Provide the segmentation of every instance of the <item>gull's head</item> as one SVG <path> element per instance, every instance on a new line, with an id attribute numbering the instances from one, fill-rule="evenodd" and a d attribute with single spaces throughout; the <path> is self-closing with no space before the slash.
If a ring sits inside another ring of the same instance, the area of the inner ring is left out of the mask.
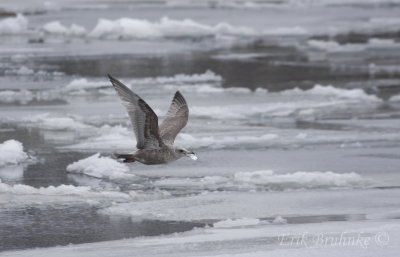
<path id="1" fill-rule="evenodd" d="M 175 153 L 180 157 L 185 157 L 183 156 L 189 157 L 193 160 L 197 160 L 197 157 L 193 151 L 190 151 L 184 148 L 175 148 Z"/>

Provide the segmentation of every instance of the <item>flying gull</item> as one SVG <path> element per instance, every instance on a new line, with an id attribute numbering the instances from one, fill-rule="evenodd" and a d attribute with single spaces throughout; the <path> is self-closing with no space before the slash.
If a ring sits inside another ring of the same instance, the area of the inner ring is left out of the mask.
<path id="1" fill-rule="evenodd" d="M 179 91 L 176 92 L 173 99 L 165 119 L 159 127 L 158 122 L 158 118 L 150 106 L 140 97 L 119 81 L 108 74 L 109 79 L 116 90 L 129 115 L 136 138 L 137 142 L 137 150 L 129 154 L 113 154 L 115 158 L 121 159 L 125 162 L 133 162 L 137 161 L 148 165 L 169 163 L 185 156 L 189 157 L 196 161 L 196 156 L 193 152 L 180 147 L 174 146 L 174 141 L 177 135 L 186 124 L 188 120 L 189 110 L 186 101 Z"/>

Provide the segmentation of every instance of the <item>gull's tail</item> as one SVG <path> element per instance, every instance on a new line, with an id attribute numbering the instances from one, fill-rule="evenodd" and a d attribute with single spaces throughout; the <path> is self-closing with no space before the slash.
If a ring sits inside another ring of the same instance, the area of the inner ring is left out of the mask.
<path id="1" fill-rule="evenodd" d="M 135 159 L 133 155 L 131 154 L 119 154 L 116 153 L 112 154 L 112 157 L 118 159 L 123 159 L 123 162 L 126 163 L 135 162 Z"/>

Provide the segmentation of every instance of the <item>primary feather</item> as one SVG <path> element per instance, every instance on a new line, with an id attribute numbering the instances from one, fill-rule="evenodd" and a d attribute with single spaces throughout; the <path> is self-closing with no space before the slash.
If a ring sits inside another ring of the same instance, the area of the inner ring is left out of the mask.
<path id="1" fill-rule="evenodd" d="M 134 93 L 127 87 L 122 83 L 108 74 L 109 79 L 116 90 L 119 96 L 129 115 L 131 122 L 137 141 L 137 149 L 158 149 L 162 147 L 163 143 L 159 134 L 158 121 L 158 117 L 151 108 L 144 100 Z"/>

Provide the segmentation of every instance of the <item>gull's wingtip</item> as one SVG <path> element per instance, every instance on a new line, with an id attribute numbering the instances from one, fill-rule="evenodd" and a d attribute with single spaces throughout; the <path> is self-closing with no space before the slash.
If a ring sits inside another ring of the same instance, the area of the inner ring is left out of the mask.
<path id="1" fill-rule="evenodd" d="M 183 96 L 179 90 L 177 90 L 175 94 L 175 97 L 179 97 L 177 96 L 182 97 L 183 97 Z"/>
<path id="2" fill-rule="evenodd" d="M 121 87 L 121 85 L 123 85 L 120 81 L 115 78 L 108 73 L 107 74 L 107 75 L 111 83 L 114 87 Z"/>

